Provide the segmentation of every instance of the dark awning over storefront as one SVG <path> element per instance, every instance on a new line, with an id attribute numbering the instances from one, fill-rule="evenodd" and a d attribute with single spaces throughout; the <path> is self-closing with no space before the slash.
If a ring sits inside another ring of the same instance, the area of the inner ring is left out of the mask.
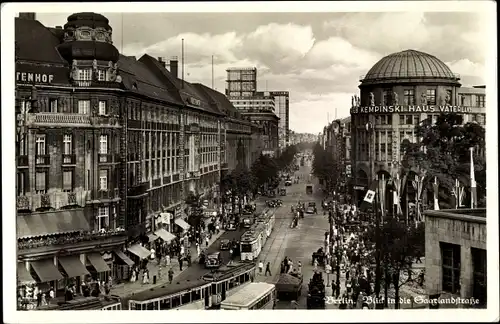
<path id="1" fill-rule="evenodd" d="M 119 250 L 114 251 L 114 252 L 118 258 L 119 258 L 125 262 L 128 266 L 133 266 L 134 264 L 134 262 L 126 255 L 121 251 Z"/>
<path id="2" fill-rule="evenodd" d="M 142 259 L 146 259 L 151 253 L 149 250 L 138 244 L 135 244 L 128 248 L 128 252 L 129 251 L 135 255 Z"/>
<path id="3" fill-rule="evenodd" d="M 92 265 L 97 271 L 98 272 L 104 272 L 109 271 L 111 270 L 107 264 L 102 257 L 100 253 L 91 253 L 87 255 L 89 261 Z"/>
<path id="4" fill-rule="evenodd" d="M 26 268 L 25 264 L 21 262 L 18 262 L 17 265 L 17 278 L 20 284 L 23 285 L 34 283 L 36 282 L 29 272 Z"/>
<path id="5" fill-rule="evenodd" d="M 69 256 L 65 257 L 60 257 L 59 260 L 59 264 L 62 266 L 69 278 L 76 277 L 89 274 L 89 273 L 84 265 L 83 265 L 78 256 Z"/>
<path id="6" fill-rule="evenodd" d="M 53 259 L 45 259 L 31 262 L 32 266 L 39 278 L 41 282 L 46 282 L 63 279 L 62 275 L 54 264 Z"/>
<path id="7" fill-rule="evenodd" d="M 163 239 L 167 243 L 175 239 L 175 236 L 166 230 L 164 229 L 160 229 L 156 231 L 155 234 L 156 235 Z"/>
<path id="8" fill-rule="evenodd" d="M 175 222 L 176 224 L 185 230 L 189 230 L 190 226 L 189 224 L 184 221 L 185 220 L 178 218 L 180 219 L 176 219 Z"/>
<path id="9" fill-rule="evenodd" d="M 83 209 L 79 208 L 80 209 L 58 211 L 52 212 L 35 213 L 24 215 L 20 215 L 16 217 L 17 225 L 17 238 L 25 238 L 70 232 L 82 231 L 86 231 L 90 230 L 90 225 L 85 217 Z"/>

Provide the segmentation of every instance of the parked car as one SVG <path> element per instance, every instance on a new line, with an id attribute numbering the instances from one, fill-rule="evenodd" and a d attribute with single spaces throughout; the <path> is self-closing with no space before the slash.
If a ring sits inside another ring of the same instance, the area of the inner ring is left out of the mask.
<path id="1" fill-rule="evenodd" d="M 230 248 L 230 241 L 227 239 L 222 239 L 220 243 L 220 250 L 229 250 Z"/>
<path id="2" fill-rule="evenodd" d="M 234 222 L 229 222 L 227 226 L 226 225 L 226 230 L 231 231 L 235 231 L 237 228 L 236 223 Z"/>
<path id="3" fill-rule="evenodd" d="M 243 227 L 246 228 L 250 228 L 252 224 L 252 220 L 249 218 L 244 218 L 243 221 Z"/>
<path id="4" fill-rule="evenodd" d="M 290 179 L 285 181 L 285 186 L 291 186 L 292 185 L 292 181 Z"/>
<path id="5" fill-rule="evenodd" d="M 310 214 L 314 214 L 315 212 L 315 207 L 311 206 L 308 206 L 306 209 L 305 213 Z"/>

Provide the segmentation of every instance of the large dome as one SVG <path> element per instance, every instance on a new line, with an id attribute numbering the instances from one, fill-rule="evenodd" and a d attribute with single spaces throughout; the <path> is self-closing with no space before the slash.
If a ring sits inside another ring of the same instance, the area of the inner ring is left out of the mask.
<path id="1" fill-rule="evenodd" d="M 365 76 L 361 77 L 362 84 L 383 82 L 382 83 L 395 81 L 400 82 L 406 80 L 411 81 L 417 79 L 422 81 L 430 79 L 433 80 L 439 79 L 448 81 L 456 82 L 460 79 L 458 74 L 453 73 L 447 65 L 437 58 L 429 54 L 413 50 L 406 50 L 404 51 L 391 54 L 383 58 L 374 65 Z"/>

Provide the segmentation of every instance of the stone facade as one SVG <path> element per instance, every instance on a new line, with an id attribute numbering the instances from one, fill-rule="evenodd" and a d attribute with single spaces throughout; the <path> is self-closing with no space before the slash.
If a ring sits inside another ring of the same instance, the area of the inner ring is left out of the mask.
<path id="1" fill-rule="evenodd" d="M 425 264 L 426 274 L 425 279 L 426 285 L 429 295 L 440 294 L 443 298 L 449 296 L 458 296 L 443 290 L 443 265 L 441 243 L 450 243 L 460 246 L 460 288 L 459 297 L 464 298 L 469 298 L 473 297 L 473 290 L 474 284 L 472 255 L 471 248 L 478 249 L 486 251 L 487 241 L 486 214 L 486 210 L 457 210 L 425 211 Z"/>

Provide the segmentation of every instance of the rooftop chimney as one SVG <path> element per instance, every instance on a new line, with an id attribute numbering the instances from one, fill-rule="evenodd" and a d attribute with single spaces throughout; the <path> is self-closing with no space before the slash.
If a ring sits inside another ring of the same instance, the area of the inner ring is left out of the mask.
<path id="1" fill-rule="evenodd" d="M 162 57 L 158 57 L 157 59 L 160 64 L 165 68 L 166 68 L 166 63 Z"/>
<path id="2" fill-rule="evenodd" d="M 174 77 L 178 78 L 178 58 L 175 56 L 170 59 L 170 71 L 173 75 Z"/>
<path id="3" fill-rule="evenodd" d="M 36 20 L 36 16 L 34 12 L 25 12 L 23 13 L 19 13 L 19 18 L 27 20 Z"/>

